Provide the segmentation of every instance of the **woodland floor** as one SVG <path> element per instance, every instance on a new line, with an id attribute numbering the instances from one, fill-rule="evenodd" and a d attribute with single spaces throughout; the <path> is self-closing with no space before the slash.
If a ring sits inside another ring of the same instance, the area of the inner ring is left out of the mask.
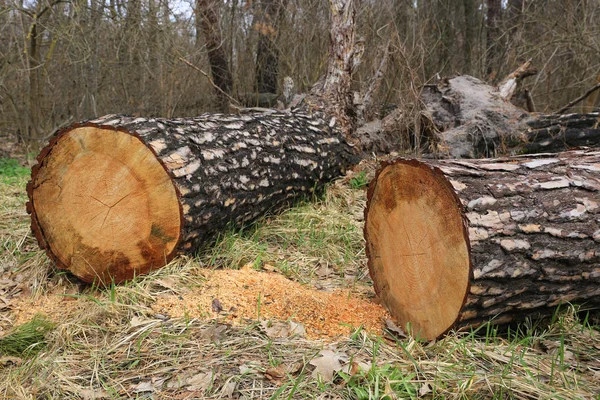
<path id="1" fill-rule="evenodd" d="M 372 176 L 375 163 L 366 163 L 331 185 L 323 196 L 302 203 L 279 215 L 267 217 L 245 230 L 226 233 L 216 244 L 193 257 L 179 257 L 164 268 L 123 285 L 101 288 L 85 285 L 67 273 L 56 269 L 32 238 L 25 209 L 28 169 L 9 159 L 0 159 L 0 397 L 24 399 L 115 399 L 119 398 L 180 399 L 208 398 L 267 399 L 360 399 L 447 398 L 600 399 L 600 336 L 597 310 L 589 313 L 574 306 L 564 306 L 550 321 L 529 321 L 508 328 L 485 325 L 471 332 L 452 332 L 440 341 L 418 342 L 390 323 L 386 310 L 376 302 L 366 266 L 362 234 L 365 185 Z"/>

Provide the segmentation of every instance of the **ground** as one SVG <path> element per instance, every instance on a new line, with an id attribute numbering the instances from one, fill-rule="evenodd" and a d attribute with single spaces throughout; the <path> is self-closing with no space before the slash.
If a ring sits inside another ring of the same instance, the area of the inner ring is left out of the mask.
<path id="1" fill-rule="evenodd" d="M 390 320 L 384 308 L 376 300 L 366 267 L 362 234 L 362 215 L 365 202 L 365 184 L 372 175 L 375 163 L 366 163 L 329 187 L 324 195 L 308 200 L 279 215 L 266 217 L 254 226 L 224 234 L 217 243 L 194 256 L 178 258 L 164 268 L 123 285 L 99 288 L 81 283 L 69 274 L 56 269 L 32 238 L 25 208 L 28 172 L 24 161 L 0 160 L 0 398 L 88 399 L 147 398 L 159 399 L 228 398 L 398 399 L 403 398 L 562 398 L 600 399 L 600 337 L 597 313 L 565 305 L 550 321 L 529 321 L 509 328 L 487 324 L 473 331 L 451 332 L 439 341 L 420 342 L 406 336 Z"/>

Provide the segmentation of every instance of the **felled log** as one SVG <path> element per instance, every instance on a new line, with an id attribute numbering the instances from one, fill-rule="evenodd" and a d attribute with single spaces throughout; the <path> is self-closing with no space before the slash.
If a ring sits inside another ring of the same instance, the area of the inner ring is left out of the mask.
<path id="1" fill-rule="evenodd" d="M 422 135 L 424 140 L 423 147 L 427 151 L 451 158 L 478 158 L 552 151 L 562 151 L 581 146 L 600 146 L 600 137 L 598 133 L 598 113 L 562 115 L 545 115 L 530 113 L 514 105 L 505 99 L 502 92 L 478 79 L 468 76 L 459 76 L 443 81 L 436 85 L 429 85 L 423 88 L 421 99 L 425 107 L 424 115 L 432 128 L 425 129 Z"/>
<path id="2" fill-rule="evenodd" d="M 555 152 L 570 148 L 586 146 L 594 147 L 600 145 L 600 113 L 556 115 L 546 115 L 527 122 L 528 129 L 521 134 L 522 144 L 520 148 L 522 153 L 530 154 L 534 153 Z"/>
<path id="3" fill-rule="evenodd" d="M 409 327 L 414 335 L 428 339 L 436 338 L 451 329 L 478 325 L 490 319 L 499 323 L 548 314 L 560 303 L 570 302 L 600 307 L 600 152 L 572 151 L 554 155 L 483 160 L 445 160 L 424 162 L 400 159 L 384 163 L 370 185 L 365 213 L 365 236 L 369 268 L 376 292 L 402 327 Z"/>
<path id="4" fill-rule="evenodd" d="M 322 187 L 324 183 L 341 174 L 356 158 L 341 132 L 319 113 L 269 111 L 239 115 L 208 115 L 186 119 L 152 119 L 117 116 L 109 116 L 65 129 L 57 134 L 39 156 L 28 190 L 33 232 L 41 245 L 60 268 L 68 269 L 84 281 L 119 282 L 164 265 L 179 252 L 196 250 L 232 223 L 242 225 Z"/>

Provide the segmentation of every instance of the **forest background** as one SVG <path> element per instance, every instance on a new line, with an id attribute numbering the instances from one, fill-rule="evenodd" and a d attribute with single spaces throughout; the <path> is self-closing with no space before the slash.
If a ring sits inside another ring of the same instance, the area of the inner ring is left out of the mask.
<path id="1" fill-rule="evenodd" d="M 166 117 L 191 116 L 222 109 L 211 79 L 244 104 L 250 93 L 281 93 L 284 76 L 292 77 L 297 92 L 306 92 L 326 71 L 329 37 L 328 1 L 318 0 L 204 0 L 188 1 L 158 0 L 52 0 L 48 1 L 0 0 L 0 140 L 27 144 L 34 153 L 56 129 L 74 122 L 110 113 Z M 469 74 L 491 83 L 497 82 L 525 61 L 531 59 L 540 72 L 524 82 L 539 112 L 552 112 L 583 93 L 600 79 L 600 2 L 595 0 L 358 0 L 357 5 L 357 29 L 365 44 L 363 61 L 354 77 L 356 90 L 363 90 L 376 71 L 387 48 L 390 56 L 376 94 L 371 117 L 381 116 L 394 107 L 417 108 L 419 88 L 437 78 L 457 74 Z M 224 59 L 225 86 L 212 74 L 208 53 L 220 52 Z M 216 37 L 218 41 L 217 48 L 210 41 Z M 589 100 L 582 106 L 594 107 Z"/>

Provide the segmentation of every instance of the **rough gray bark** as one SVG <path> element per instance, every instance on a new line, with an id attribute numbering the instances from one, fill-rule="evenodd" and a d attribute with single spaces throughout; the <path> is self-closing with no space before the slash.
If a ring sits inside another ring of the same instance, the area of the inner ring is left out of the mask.
<path id="1" fill-rule="evenodd" d="M 454 187 L 465 208 L 465 214 L 468 220 L 473 268 L 473 276 L 469 293 L 458 322 L 459 326 L 476 325 L 493 317 L 498 324 L 530 315 L 550 313 L 552 307 L 564 302 L 585 303 L 596 307 L 600 306 L 600 189 L 600 152 L 574 151 L 536 158 L 527 157 L 499 160 L 450 161 L 430 164 L 440 167 Z"/>
<path id="2" fill-rule="evenodd" d="M 482 160 L 443 160 L 412 163 L 435 174 L 442 173 L 460 201 L 458 205 L 468 229 L 468 241 L 471 265 L 462 266 L 471 270 L 465 299 L 454 324 L 445 326 L 432 336 L 437 336 L 453 327 L 476 326 L 492 318 L 495 323 L 503 323 L 531 316 L 549 315 L 558 304 L 568 302 L 600 308 L 600 151 L 571 151 L 557 154 Z M 365 229 L 370 270 L 378 293 L 394 285 L 404 288 L 405 282 L 382 281 L 381 274 L 373 270 L 381 250 L 372 232 L 368 236 Z M 366 228 L 370 217 L 369 210 L 373 205 L 373 188 L 385 169 L 407 161 L 399 160 L 385 163 L 378 172 L 369 191 L 369 202 L 365 212 Z M 420 315 L 420 321 L 398 321 L 403 325 L 409 322 L 417 329 L 436 315 Z M 400 314 L 391 301 L 388 305 L 393 316 Z M 434 237 L 446 236 L 443 225 Z M 403 268 L 399 262 L 385 268 Z M 395 201 L 407 201 L 400 196 Z M 427 275 L 420 279 L 429 282 Z M 400 189 L 404 182 L 397 182 Z M 462 299 L 464 293 L 456 293 Z"/>
<path id="3" fill-rule="evenodd" d="M 52 240 L 43 235 L 50 227 L 44 226 L 44 220 L 37 215 L 34 192 L 44 185 L 48 170 L 57 167 L 47 155 L 63 143 L 61 138 L 80 128 L 93 127 L 128 133 L 138 138 L 155 153 L 171 177 L 180 195 L 181 208 L 183 212 L 183 227 L 176 253 L 191 252 L 210 242 L 230 225 L 239 226 L 253 221 L 259 216 L 275 211 L 297 199 L 309 196 L 358 160 L 333 119 L 317 111 L 310 115 L 302 111 L 271 111 L 232 115 L 208 114 L 193 118 L 171 119 L 151 119 L 112 115 L 70 127 L 58 133 L 38 158 L 39 165 L 33 169 L 31 183 L 28 188 L 30 199 L 29 210 L 32 214 L 32 227 L 40 244 L 61 268 L 70 268 L 69 257 L 53 255 Z M 101 277 L 102 281 L 130 279 L 134 274 L 144 272 L 121 256 Z M 164 265 L 175 253 L 148 260 L 150 270 Z M 89 281 L 99 277 L 87 272 L 78 274 L 83 279 Z M 108 204 L 108 200 L 98 197 L 98 201 Z M 86 150 L 85 143 L 81 148 L 82 155 Z M 95 272 L 100 266 L 90 265 Z"/>

